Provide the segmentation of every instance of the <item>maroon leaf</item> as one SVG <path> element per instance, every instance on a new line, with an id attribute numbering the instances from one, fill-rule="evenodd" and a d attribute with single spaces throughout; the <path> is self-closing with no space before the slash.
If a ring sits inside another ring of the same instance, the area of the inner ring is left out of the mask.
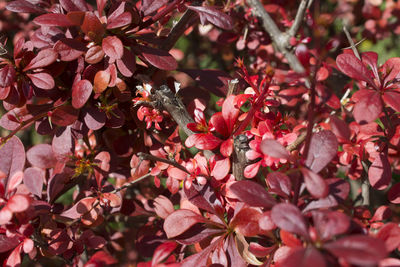
<path id="1" fill-rule="evenodd" d="M 134 54 L 129 51 L 128 49 L 124 48 L 124 50 L 122 58 L 117 60 L 116 63 L 117 66 L 119 71 L 123 76 L 127 77 L 131 77 L 135 71 L 136 69 L 136 60 Z"/>
<path id="2" fill-rule="evenodd" d="M 87 5 L 86 1 L 82 0 L 60 0 L 59 2 L 64 9 L 69 12 L 72 11 L 87 11 Z"/>
<path id="3" fill-rule="evenodd" d="M 322 177 L 317 174 L 306 168 L 301 168 L 301 171 L 303 175 L 305 184 L 307 189 L 312 196 L 316 198 L 324 198 L 328 195 L 329 191 L 328 185 L 327 184 Z"/>
<path id="4" fill-rule="evenodd" d="M 393 81 L 394 79 L 399 78 L 400 70 L 400 58 L 398 57 L 394 57 L 389 59 L 383 64 L 382 69 L 382 73 L 388 74 L 387 75 L 384 80 L 385 85 L 388 85 L 385 83 L 389 83 Z"/>
<path id="5" fill-rule="evenodd" d="M 282 145 L 277 141 L 273 139 L 265 139 L 261 141 L 260 148 L 263 154 L 270 156 L 274 158 L 283 159 L 289 159 L 289 154 L 285 147 Z"/>
<path id="6" fill-rule="evenodd" d="M 1 234 L 0 237 L 0 253 L 2 253 L 10 250 L 14 248 L 20 243 L 19 240 L 18 236 L 15 235 L 11 237 L 7 237 L 5 234 Z"/>
<path id="7" fill-rule="evenodd" d="M 368 174 L 369 181 L 372 187 L 377 190 L 383 190 L 387 188 L 390 183 L 392 178 L 391 167 L 390 163 L 386 155 L 382 153 L 380 153 L 375 159 L 371 166 L 369 167 Z"/>
<path id="8" fill-rule="evenodd" d="M 13 66 L 9 64 L 7 64 L 1 69 L 0 70 L 0 87 L 6 87 L 11 85 L 15 80 L 16 74 L 15 70 Z"/>
<path id="9" fill-rule="evenodd" d="M 338 137 L 345 140 L 349 140 L 351 133 L 350 129 L 347 123 L 342 120 L 340 120 L 337 116 L 333 115 L 329 117 L 330 119 L 330 123 L 332 130 L 333 133 Z"/>
<path id="10" fill-rule="evenodd" d="M 183 233 L 187 230 L 194 225 L 198 223 L 203 223 L 207 221 L 201 216 L 194 212 L 190 210 L 185 209 L 181 209 L 174 212 L 167 217 L 164 222 L 163 228 L 168 238 L 172 238 L 177 236 Z"/>
<path id="11" fill-rule="evenodd" d="M 95 253 L 86 264 L 89 266 L 95 265 L 108 266 L 118 263 L 118 262 L 115 258 L 105 251 L 99 251 Z"/>
<path id="12" fill-rule="evenodd" d="M 383 95 L 383 101 L 388 105 L 395 110 L 395 111 L 400 112 L 400 93 L 396 91 L 386 91 Z"/>
<path id="13" fill-rule="evenodd" d="M 88 100 L 93 90 L 93 87 L 91 83 L 87 80 L 80 80 L 80 81 L 74 84 L 72 88 L 72 106 L 76 109 L 83 107 Z"/>
<path id="14" fill-rule="evenodd" d="M 348 262 L 352 264 L 363 266 L 374 265 L 378 264 L 380 260 L 384 259 L 387 254 L 384 242 L 382 240 L 368 236 L 362 235 L 351 235 L 337 240 L 330 243 L 324 245 L 325 250 L 326 249 L 336 256 L 342 258 Z"/>
<path id="15" fill-rule="evenodd" d="M 46 27 L 54 26 L 67 27 L 74 26 L 74 24 L 68 18 L 65 14 L 55 13 L 49 13 L 36 17 L 33 21 L 33 22 L 41 26 L 48 26 Z"/>
<path id="16" fill-rule="evenodd" d="M 85 53 L 86 50 L 84 46 L 82 48 L 80 42 L 75 40 L 76 39 L 69 39 L 65 38 L 64 40 L 58 40 L 54 46 L 54 50 L 60 55 L 60 59 L 63 61 L 73 61 L 75 60 Z"/>
<path id="17" fill-rule="evenodd" d="M 213 7 L 204 7 L 206 6 L 200 7 L 190 6 L 187 8 L 195 11 L 199 14 L 201 22 L 203 25 L 208 23 L 208 22 L 216 26 L 226 30 L 231 30 L 233 27 L 233 23 L 232 18 L 228 15 L 220 11 Z"/>
<path id="18" fill-rule="evenodd" d="M 372 90 L 365 89 L 361 89 L 355 93 L 352 97 L 352 99 L 355 103 L 353 114 L 356 121 L 360 124 L 368 123 L 373 121 L 378 118 L 382 110 L 382 102 L 381 98 L 380 93 Z"/>
<path id="19" fill-rule="evenodd" d="M 106 151 L 101 151 L 101 152 L 97 154 L 94 160 L 94 162 L 96 165 L 96 167 L 94 171 L 95 172 L 95 176 L 98 187 L 99 189 L 103 186 L 101 186 L 102 180 L 106 174 L 107 174 L 110 169 L 110 162 L 111 156 L 110 158 L 110 153 Z"/>
<path id="20" fill-rule="evenodd" d="M 92 40 L 95 41 L 100 42 L 102 37 L 105 32 L 104 26 L 102 24 L 97 16 L 92 12 L 86 12 L 85 15 L 83 22 L 81 26 L 82 31 Z"/>
<path id="21" fill-rule="evenodd" d="M 340 71 L 341 71 L 348 76 L 354 79 L 369 82 L 370 85 L 375 86 L 375 84 L 372 80 L 374 76 L 368 68 L 353 54 L 346 53 L 339 55 L 336 59 L 336 63 Z"/>
<path id="22" fill-rule="evenodd" d="M 280 261 L 279 262 L 279 266 L 292 267 L 307 267 L 311 266 L 320 267 L 325 267 L 327 266 L 324 258 L 320 252 L 312 246 L 309 246 L 305 248 L 296 248 L 292 251 L 291 251 L 289 255 Z"/>
<path id="23" fill-rule="evenodd" d="M 7 155 L 0 157 L 0 171 L 6 175 L 6 176 L 11 177 L 18 171 L 22 171 L 25 164 L 25 151 L 24 146 L 18 137 L 14 136 L 8 140 L 5 144 L 0 147 L 0 155 Z"/>
<path id="24" fill-rule="evenodd" d="M 223 209 L 222 204 L 218 197 L 216 195 L 213 189 L 208 182 L 204 185 L 200 185 L 194 184 L 189 188 L 184 187 L 184 192 L 188 200 L 193 204 L 199 208 L 207 211 L 211 213 L 217 214 Z"/>
<path id="25" fill-rule="evenodd" d="M 40 72 L 40 73 L 27 74 L 27 75 L 31 80 L 34 85 L 39 88 L 47 90 L 52 89 L 55 85 L 55 83 L 53 77 L 49 74 L 44 72 Z"/>
<path id="26" fill-rule="evenodd" d="M 335 135 L 331 131 L 325 130 L 320 132 L 319 132 L 312 135 L 309 150 L 305 164 L 308 167 L 314 172 L 317 173 L 321 171 L 337 154 L 338 142 Z"/>
<path id="27" fill-rule="evenodd" d="M 20 13 L 45 13 L 45 10 L 40 7 L 37 5 L 35 5 L 28 1 L 22 0 L 16 0 L 18 1 L 14 1 L 7 3 L 6 9 L 13 12 Z"/>
<path id="28" fill-rule="evenodd" d="M 400 204 L 400 183 L 397 183 L 391 187 L 388 193 L 388 200 L 392 203 L 396 204 Z"/>
<path id="29" fill-rule="evenodd" d="M 54 110 L 51 115 L 51 119 L 52 123 L 53 123 L 60 126 L 67 126 L 73 124 L 77 119 L 79 114 L 79 110 L 75 109 L 71 106 L 67 105 L 63 106 L 61 106 Z"/>
<path id="30" fill-rule="evenodd" d="M 84 119 L 85 123 L 89 129 L 93 130 L 97 130 L 101 128 L 105 125 L 106 120 L 106 116 L 104 112 L 103 112 L 97 108 L 93 107 L 90 107 L 86 109 L 86 114 L 85 112 Z"/>
<path id="31" fill-rule="evenodd" d="M 47 49 L 46 49 L 39 51 L 39 52 L 30 62 L 23 70 L 24 71 L 25 71 L 37 68 L 42 68 L 48 66 L 54 62 L 55 62 L 58 56 L 57 52 L 55 51 L 51 48 Z"/>
<path id="32" fill-rule="evenodd" d="M 52 142 L 52 148 L 55 155 L 58 160 L 68 160 L 70 155 L 72 154 L 72 150 L 75 145 L 73 145 L 73 141 L 71 133 L 71 127 L 69 126 L 65 128 L 58 128 L 55 135 L 54 136 Z"/>
<path id="33" fill-rule="evenodd" d="M 273 207 L 271 213 L 271 217 L 274 223 L 280 228 L 288 232 L 294 233 L 307 238 L 309 237 L 307 224 L 302 214 L 298 208 L 292 204 L 284 203 L 279 203 Z"/>
<path id="34" fill-rule="evenodd" d="M 31 193 L 41 198 L 42 194 L 43 186 L 45 178 L 45 171 L 41 169 L 34 167 L 30 167 L 26 169 L 25 169 L 24 173 L 23 182 L 24 184 L 28 189 Z"/>
<path id="35" fill-rule="evenodd" d="M 142 0 L 141 10 L 144 14 L 146 16 L 156 11 L 168 2 L 168 0 Z"/>
<path id="36" fill-rule="evenodd" d="M 112 61 L 113 61 L 116 59 L 121 59 L 124 49 L 123 45 L 121 41 L 118 37 L 114 36 L 109 36 L 102 40 L 102 48 L 105 54 L 109 56 Z"/>
<path id="37" fill-rule="evenodd" d="M 245 181 L 238 181 L 232 184 L 229 189 L 238 199 L 247 204 L 254 207 L 260 207 L 271 208 L 276 202 L 268 192 L 262 186 L 255 182 L 249 181 L 243 180 Z"/>
<path id="38" fill-rule="evenodd" d="M 291 191 L 292 185 L 289 177 L 285 174 L 278 172 L 273 172 L 268 174 L 266 178 L 266 182 L 270 189 L 269 192 L 272 192 L 280 195 L 285 197 L 289 197 L 291 195 Z"/>
<path id="39" fill-rule="evenodd" d="M 198 82 L 200 86 L 204 87 L 206 89 L 210 92 L 218 96 L 222 97 L 226 96 L 228 89 L 228 82 L 233 78 L 223 71 L 217 70 L 207 69 L 203 70 L 199 70 L 183 69 L 181 71 L 189 75 L 193 79 Z"/>
<path id="40" fill-rule="evenodd" d="M 51 145 L 47 144 L 38 144 L 28 150 L 26 154 L 27 158 L 27 159 L 32 166 L 38 167 L 44 169 L 50 168 L 54 167 L 57 161 L 54 157 L 53 151 Z"/>
<path id="41" fill-rule="evenodd" d="M 139 54 L 148 62 L 152 65 L 160 69 L 165 70 L 175 70 L 178 66 L 177 62 L 173 56 L 166 51 L 148 46 L 135 46 L 139 49 Z"/>
<path id="42" fill-rule="evenodd" d="M 320 210 L 314 211 L 312 213 L 314 224 L 318 232 L 319 236 L 322 240 L 331 240 L 334 236 L 339 235 L 345 233 L 349 229 L 350 225 L 350 218 L 345 214 L 341 212 L 335 211 L 327 211 Z"/>
<path id="43" fill-rule="evenodd" d="M 131 23 L 132 19 L 132 16 L 130 12 L 124 12 L 125 6 L 125 2 L 121 2 L 117 9 L 114 10 L 107 18 L 107 29 L 112 29 L 122 27 L 127 25 Z"/>
<path id="44" fill-rule="evenodd" d="M 338 201 L 336 199 L 333 195 L 330 194 L 326 197 L 311 201 L 309 203 L 302 211 L 304 213 L 311 210 L 320 209 L 325 209 L 335 207 L 338 205 Z"/>

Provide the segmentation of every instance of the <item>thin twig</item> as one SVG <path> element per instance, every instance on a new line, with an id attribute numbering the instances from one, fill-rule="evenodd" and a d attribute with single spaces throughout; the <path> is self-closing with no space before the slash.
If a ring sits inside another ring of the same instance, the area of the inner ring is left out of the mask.
<path id="1" fill-rule="evenodd" d="M 145 160 L 157 161 L 165 163 L 173 166 L 189 174 L 190 174 L 188 170 L 184 167 L 178 163 L 167 159 L 162 158 L 149 154 L 141 152 L 140 152 L 136 154 L 140 159 Z"/>
<path id="2" fill-rule="evenodd" d="M 350 44 L 350 46 L 355 56 L 360 60 L 361 60 L 361 58 L 356 48 L 356 46 L 353 40 L 352 39 L 350 34 L 346 26 L 343 26 L 343 31 L 344 31 L 347 38 Z"/>
<path id="3" fill-rule="evenodd" d="M 175 44 L 182 35 L 196 20 L 196 16 L 197 16 L 196 12 L 190 9 L 187 9 L 183 15 L 179 20 L 176 25 L 172 28 L 166 39 L 165 39 L 160 47 L 162 49 L 168 51 L 173 48 Z"/>
<path id="4" fill-rule="evenodd" d="M 152 176 L 149 172 L 148 174 L 146 174 L 128 183 L 127 183 L 120 187 L 115 189 L 109 193 L 116 193 L 124 189 L 128 188 L 137 183 Z"/>
<path id="5" fill-rule="evenodd" d="M 304 131 L 300 133 L 300 134 L 295 141 L 287 146 L 286 145 L 286 150 L 288 151 L 292 151 L 298 148 L 298 146 L 302 144 L 304 141 L 306 137 L 307 133 L 308 132 Z"/>
<path id="6" fill-rule="evenodd" d="M 294 37 L 297 33 L 304 19 L 305 15 L 305 13 L 309 5 L 310 0 L 302 0 L 298 8 L 295 19 L 292 25 L 288 31 L 287 30 L 287 34 L 291 37 Z"/>
<path id="7" fill-rule="evenodd" d="M 304 68 L 298 59 L 289 49 L 289 36 L 287 33 L 281 32 L 274 21 L 266 11 L 264 7 L 259 0 L 247 0 L 247 4 L 248 3 L 252 9 L 252 11 L 256 16 L 260 17 L 262 21 L 262 25 L 264 29 L 270 36 L 272 40 L 276 45 L 278 49 L 284 56 L 287 59 L 288 63 L 293 70 L 298 73 L 304 73 L 305 69 Z"/>

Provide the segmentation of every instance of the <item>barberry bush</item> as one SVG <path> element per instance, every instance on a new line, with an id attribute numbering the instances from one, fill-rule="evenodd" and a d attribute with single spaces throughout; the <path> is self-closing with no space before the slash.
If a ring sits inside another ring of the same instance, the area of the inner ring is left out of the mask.
<path id="1" fill-rule="evenodd" d="M 0 93 L 1 107 L 0 172 L 0 257 L 4 266 L 127 266 L 153 267 L 170 266 L 255 266 L 300 267 L 400 266 L 400 51 L 398 47 L 400 28 L 400 2 L 392 0 L 264 0 L 201 1 L 177 0 L 106 1 L 62 0 L 14 0 L 0 3 Z"/>

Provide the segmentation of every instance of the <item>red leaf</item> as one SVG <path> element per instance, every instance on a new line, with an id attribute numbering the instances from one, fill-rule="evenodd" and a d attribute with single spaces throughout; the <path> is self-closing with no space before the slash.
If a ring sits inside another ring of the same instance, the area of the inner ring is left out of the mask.
<path id="1" fill-rule="evenodd" d="M 374 90 L 361 89 L 355 93 L 352 97 L 352 99 L 355 103 L 353 113 L 355 120 L 360 124 L 368 123 L 373 121 L 378 118 L 382 110 L 382 101 L 379 92 L 373 91 Z"/>
<path id="2" fill-rule="evenodd" d="M 88 100 L 93 90 L 93 87 L 91 83 L 87 80 L 81 80 L 76 83 L 73 84 L 72 91 L 72 106 L 76 109 L 83 107 Z"/>
<path id="3" fill-rule="evenodd" d="M 51 115 L 51 119 L 52 123 L 53 123 L 60 126 L 67 126 L 73 124 L 77 119 L 79 114 L 79 110 L 73 108 L 72 106 L 67 105 L 65 106 L 61 106 L 54 110 Z"/>
<path id="4" fill-rule="evenodd" d="M 27 75 L 31 80 L 34 85 L 39 88 L 47 90 L 54 88 L 55 84 L 53 77 L 49 74 L 44 72 L 40 72 L 40 73 L 27 74 Z"/>
<path id="5" fill-rule="evenodd" d="M 204 150 L 210 150 L 214 149 L 219 146 L 222 141 L 222 140 L 210 133 L 204 134 L 205 133 L 202 133 L 198 134 L 193 134 L 186 139 L 185 144 L 189 148 L 194 146 L 199 149 Z"/>
<path id="6" fill-rule="evenodd" d="M 69 12 L 72 11 L 87 11 L 87 4 L 85 0 L 60 0 L 59 2 L 64 9 Z"/>
<path id="7" fill-rule="evenodd" d="M 388 252 L 392 252 L 394 250 L 399 246 L 400 246 L 400 228 L 396 223 L 390 222 L 386 224 L 379 230 L 379 231 L 376 237 L 384 241 Z"/>
<path id="8" fill-rule="evenodd" d="M 15 266 L 20 266 L 21 264 L 21 252 L 23 243 L 20 243 L 11 253 L 8 257 L 6 263 L 5 261 L 4 266 L 8 267 L 10 266 L 14 267 Z"/>
<path id="9" fill-rule="evenodd" d="M 400 183 L 396 183 L 396 184 L 392 186 L 388 192 L 388 200 L 392 203 L 396 204 L 400 204 Z"/>
<path id="10" fill-rule="evenodd" d="M 387 83 L 392 82 L 395 78 L 399 78 L 400 70 L 400 58 L 398 57 L 388 59 L 383 65 L 382 68 L 382 73 L 387 74 L 385 73 L 390 73 L 385 77 L 384 81 L 384 84 L 387 85 Z"/>
<path id="11" fill-rule="evenodd" d="M 309 150 L 305 164 L 308 167 L 314 172 L 317 173 L 321 171 L 337 154 L 338 142 L 335 135 L 330 131 L 325 130 L 320 132 L 319 132 L 312 135 Z"/>
<path id="12" fill-rule="evenodd" d="M 292 204 L 284 203 L 279 203 L 272 208 L 271 216 L 274 223 L 280 228 L 284 230 L 289 232 L 294 233 L 307 238 L 309 237 L 307 224 L 301 212 L 297 207 Z"/>
<path id="13" fill-rule="evenodd" d="M 102 48 L 106 55 L 108 55 L 110 57 L 111 61 L 113 61 L 117 59 L 121 59 L 124 49 L 123 45 L 121 41 L 118 37 L 114 36 L 109 36 L 102 40 Z"/>
<path id="14" fill-rule="evenodd" d="M 369 69 L 353 54 L 347 53 L 346 54 L 342 54 L 337 57 L 336 59 L 336 63 L 340 71 L 341 71 L 348 76 L 354 79 L 369 82 L 370 85 L 375 86 L 375 83 L 371 80 L 373 79 L 373 75 Z"/>
<path id="15" fill-rule="evenodd" d="M 90 64 L 95 64 L 101 61 L 104 57 L 104 53 L 103 48 L 97 45 L 90 48 L 89 49 L 86 53 L 85 56 L 85 61 Z"/>
<path id="16" fill-rule="evenodd" d="M 57 161 L 54 157 L 53 151 L 51 146 L 48 144 L 38 144 L 28 150 L 26 155 L 29 162 L 32 166 L 38 167 L 44 169 L 50 168 L 54 167 Z"/>
<path id="17" fill-rule="evenodd" d="M 319 267 L 323 267 L 327 266 L 324 258 L 320 252 L 312 246 L 308 246 L 307 248 L 297 248 L 290 252 L 290 254 L 285 258 L 279 261 L 279 266 L 286 267 L 307 267 L 312 266 Z"/>
<path id="18" fill-rule="evenodd" d="M 201 216 L 194 212 L 190 210 L 185 209 L 181 209 L 174 212 L 167 217 L 164 222 L 163 228 L 168 238 L 173 238 L 183 233 L 187 230 L 194 225 L 198 223 L 203 223 L 207 221 Z"/>
<path id="19" fill-rule="evenodd" d="M 23 70 L 24 71 L 25 71 L 38 68 L 42 68 L 48 66 L 54 62 L 55 62 L 58 56 L 58 53 L 51 48 L 47 49 L 46 49 L 39 51 L 39 52 L 30 62 Z"/>
<path id="20" fill-rule="evenodd" d="M 141 10 L 144 14 L 146 16 L 156 11 L 167 3 L 168 3 L 168 0 L 142 0 Z"/>
<path id="21" fill-rule="evenodd" d="M 318 232 L 318 235 L 321 240 L 331 240 L 334 236 L 339 235 L 345 233 L 349 229 L 350 225 L 350 218 L 345 214 L 341 212 L 337 211 L 329 211 L 320 210 L 314 211 L 312 213 L 314 224 Z"/>
<path id="22" fill-rule="evenodd" d="M 24 174 L 22 171 L 17 171 L 11 176 L 9 178 L 7 182 L 6 190 L 6 194 L 8 195 L 12 192 L 22 183 Z"/>
<path id="23" fill-rule="evenodd" d="M 209 23 L 226 30 L 231 30 L 233 27 L 233 23 L 232 18 L 228 15 L 220 11 L 213 7 L 204 7 L 206 6 L 200 7 L 190 6 L 187 8 L 195 11 L 199 14 L 201 22 L 202 25 Z"/>
<path id="24" fill-rule="evenodd" d="M 234 126 L 239 115 L 240 111 L 239 109 L 235 107 L 235 96 L 233 95 L 229 95 L 225 100 L 222 106 L 222 115 L 224 119 L 228 129 L 228 133 L 230 134 L 234 131 Z"/>
<path id="25" fill-rule="evenodd" d="M 363 266 L 374 265 L 378 264 L 380 260 L 384 259 L 387 254 L 384 242 L 379 239 L 368 236 L 362 235 L 351 235 L 337 240 L 330 243 L 324 245 L 324 248 L 336 256 L 342 258 L 348 262 L 352 264 Z"/>
<path id="26" fill-rule="evenodd" d="M 292 185 L 289 177 L 285 174 L 278 172 L 267 173 L 266 182 L 270 189 L 269 192 L 278 194 L 285 197 L 289 197 L 291 195 L 291 191 Z"/>
<path id="27" fill-rule="evenodd" d="M 13 66 L 9 64 L 7 64 L 1 69 L 0 70 L 0 87 L 6 87 L 11 85 L 15 80 L 16 74 L 15 70 Z"/>
<path id="28" fill-rule="evenodd" d="M 312 196 L 316 198 L 323 198 L 327 196 L 329 192 L 329 189 L 327 184 L 322 177 L 317 174 L 306 168 L 301 168 L 301 171 L 303 175 L 305 184 L 307 189 Z"/>
<path id="29" fill-rule="evenodd" d="M 225 178 L 228 174 L 230 169 L 230 162 L 229 158 L 221 157 L 217 159 L 214 156 L 213 161 L 215 162 L 211 172 L 211 176 L 212 176 L 217 180 L 221 180 Z"/>
<path id="30" fill-rule="evenodd" d="M 177 246 L 177 243 L 173 241 L 168 241 L 158 246 L 156 250 L 154 251 L 151 263 L 152 266 L 155 266 L 160 263 L 165 259 L 174 251 Z"/>
<path id="31" fill-rule="evenodd" d="M 104 251 L 97 251 L 84 266 L 85 267 L 96 266 L 100 264 L 102 265 L 100 266 L 109 266 L 118 263 L 118 261 L 112 256 L 106 252 Z"/>
<path id="32" fill-rule="evenodd" d="M 289 159 L 289 154 L 285 147 L 282 145 L 277 141 L 273 139 L 265 139 L 261 141 L 260 148 L 263 154 L 270 156 L 274 158 L 283 159 Z"/>
<path id="33" fill-rule="evenodd" d="M 241 234 L 248 237 L 257 235 L 260 231 L 259 225 L 259 221 L 262 217 L 262 213 L 257 209 L 253 208 L 242 208 L 232 219 L 229 226 L 235 228 L 235 232 L 236 231 Z"/>
<path id="34" fill-rule="evenodd" d="M 30 167 L 24 170 L 23 182 L 30 192 L 40 198 L 42 196 L 43 186 L 45 178 L 45 171 L 41 169 L 34 167 Z"/>
<path id="35" fill-rule="evenodd" d="M 238 199 L 247 204 L 254 207 L 260 207 L 271 208 L 276 203 L 274 199 L 270 195 L 262 186 L 254 182 L 250 181 L 244 181 L 238 181 L 230 185 L 229 190 L 234 194 L 235 194 Z"/>
<path id="36" fill-rule="evenodd" d="M 384 102 L 396 111 L 399 112 L 400 112 L 400 93 L 397 91 L 385 91 L 382 97 Z"/>
<path id="37" fill-rule="evenodd" d="M 368 174 L 369 181 L 372 187 L 377 190 L 383 190 L 387 188 L 390 183 L 392 178 L 391 167 L 391 166 L 387 157 L 387 156 L 382 153 L 380 153 L 375 159 L 371 166 L 369 167 Z"/>
<path id="38" fill-rule="evenodd" d="M 0 155 L 7 155 L 0 157 L 0 172 L 4 173 L 7 177 L 11 177 L 15 173 L 18 171 L 22 171 L 25 165 L 25 151 L 24 146 L 20 140 L 17 136 L 14 136 L 8 140 L 5 144 L 0 147 Z"/>
<path id="39" fill-rule="evenodd" d="M 74 26 L 74 23 L 71 22 L 65 14 L 55 13 L 49 13 L 36 17 L 33 21 L 33 22 L 41 26 L 48 26 L 46 27 L 54 26 L 67 27 Z"/>
<path id="40" fill-rule="evenodd" d="M 177 62 L 173 56 L 166 51 L 148 46 L 136 46 L 140 52 L 139 54 L 147 61 L 152 65 L 160 69 L 165 70 L 175 70 L 178 66 Z"/>
<path id="41" fill-rule="evenodd" d="M 7 208 L 16 213 L 18 212 L 22 212 L 28 209 L 30 205 L 31 200 L 28 196 L 19 194 L 13 196 L 8 200 L 7 204 Z"/>
<path id="42" fill-rule="evenodd" d="M 45 10 L 43 9 L 37 5 L 35 5 L 28 1 L 22 0 L 16 0 L 18 1 L 14 1 L 7 3 L 6 9 L 13 12 L 20 13 L 45 13 Z"/>

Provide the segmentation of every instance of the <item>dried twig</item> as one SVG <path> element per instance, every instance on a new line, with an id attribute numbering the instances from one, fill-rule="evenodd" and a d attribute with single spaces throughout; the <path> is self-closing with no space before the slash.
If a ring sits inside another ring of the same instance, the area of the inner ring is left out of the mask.
<path id="1" fill-rule="evenodd" d="M 294 37 L 297 33 L 304 19 L 307 8 L 309 8 L 310 5 L 312 1 L 308 0 L 302 0 L 298 8 L 295 19 L 291 27 L 290 28 L 287 32 L 287 33 L 289 36 L 290 37 Z"/>

